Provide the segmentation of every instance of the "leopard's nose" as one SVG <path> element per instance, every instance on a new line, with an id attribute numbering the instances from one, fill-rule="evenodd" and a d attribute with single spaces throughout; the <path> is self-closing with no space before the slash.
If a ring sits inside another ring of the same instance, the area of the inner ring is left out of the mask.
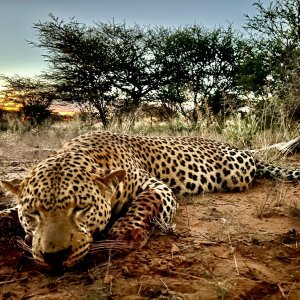
<path id="1" fill-rule="evenodd" d="M 67 248 L 56 252 L 48 252 L 42 253 L 43 255 L 44 260 L 46 263 L 55 267 L 62 266 L 63 262 L 67 259 L 68 256 L 71 252 L 72 248 L 71 246 Z"/>

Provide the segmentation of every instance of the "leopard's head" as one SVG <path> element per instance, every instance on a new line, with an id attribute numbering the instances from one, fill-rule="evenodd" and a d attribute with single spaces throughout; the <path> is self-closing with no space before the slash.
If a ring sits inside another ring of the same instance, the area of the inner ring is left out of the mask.
<path id="1" fill-rule="evenodd" d="M 33 169 L 19 185 L 8 181 L 2 181 L 2 185 L 17 197 L 19 219 L 28 237 L 32 237 L 32 254 L 37 263 L 48 268 L 59 267 L 71 267 L 81 260 L 88 252 L 93 241 L 93 234 L 103 230 L 106 226 L 111 216 L 111 202 L 125 177 L 125 170 L 103 171 L 89 158 L 76 153 L 63 153 L 45 160 Z"/>

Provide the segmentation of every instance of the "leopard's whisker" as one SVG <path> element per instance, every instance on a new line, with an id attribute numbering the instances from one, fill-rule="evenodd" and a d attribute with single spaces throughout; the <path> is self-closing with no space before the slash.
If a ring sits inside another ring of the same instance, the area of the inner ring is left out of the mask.
<path id="1" fill-rule="evenodd" d="M 20 247 L 24 250 L 28 252 L 32 253 L 31 247 L 26 244 L 25 241 L 20 238 L 18 238 L 17 241 Z"/>
<path id="2" fill-rule="evenodd" d="M 98 241 L 93 243 L 90 250 L 92 252 L 101 251 L 99 250 L 120 249 L 126 249 L 128 248 L 128 244 L 126 241 L 110 240 L 105 240 L 103 241 Z"/>

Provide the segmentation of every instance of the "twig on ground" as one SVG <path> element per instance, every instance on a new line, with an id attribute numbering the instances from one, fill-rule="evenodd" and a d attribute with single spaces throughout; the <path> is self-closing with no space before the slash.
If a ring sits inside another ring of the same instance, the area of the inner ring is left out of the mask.
<path id="1" fill-rule="evenodd" d="M 168 292 L 169 290 L 169 289 L 165 282 L 164 282 L 162 278 L 160 278 L 160 280 L 163 284 L 167 290 Z"/>
<path id="2" fill-rule="evenodd" d="M 185 205 L 186 214 L 187 218 L 187 222 L 189 230 L 191 230 L 190 221 L 189 213 L 187 207 L 187 205 Z"/>
<path id="3" fill-rule="evenodd" d="M 235 267 L 238 275 L 240 274 L 237 262 L 235 251 L 235 249 L 232 244 L 229 229 L 228 231 L 228 237 L 230 246 L 233 256 Z"/>
<path id="4" fill-rule="evenodd" d="M 16 282 L 21 281 L 28 279 L 28 277 L 24 277 L 19 279 L 15 279 L 4 281 L 0 281 L 0 285 L 3 285 Z"/>

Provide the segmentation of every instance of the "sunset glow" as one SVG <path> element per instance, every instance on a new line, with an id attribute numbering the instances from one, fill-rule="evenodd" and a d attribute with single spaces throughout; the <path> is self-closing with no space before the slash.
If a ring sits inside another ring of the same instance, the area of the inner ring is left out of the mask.
<path id="1" fill-rule="evenodd" d="M 74 111 L 56 111 L 56 113 L 62 116 L 70 116 L 71 117 L 76 115 L 78 113 Z"/>
<path id="2" fill-rule="evenodd" d="M 17 112 L 21 110 L 23 106 L 22 104 L 17 102 L 12 99 L 6 100 L 0 98 L 0 110 L 11 112 Z M 79 111 L 75 108 L 71 107 L 65 107 L 57 105 L 52 105 L 50 108 L 50 110 L 54 113 L 58 114 L 62 116 L 66 116 L 71 117 L 75 116 Z M 63 108 L 67 109 L 69 110 L 63 110 Z"/>
<path id="3" fill-rule="evenodd" d="M 0 109 L 5 111 L 9 111 L 16 112 L 20 111 L 23 105 L 20 103 L 16 103 L 16 102 L 12 100 L 8 100 L 0 99 Z"/>

